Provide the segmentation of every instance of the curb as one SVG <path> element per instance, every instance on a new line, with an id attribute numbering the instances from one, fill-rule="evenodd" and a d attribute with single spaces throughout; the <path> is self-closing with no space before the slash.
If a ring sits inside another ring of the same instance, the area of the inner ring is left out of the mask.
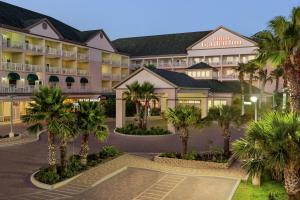
<path id="1" fill-rule="evenodd" d="M 227 200 L 231 200 L 233 197 L 237 189 L 240 184 L 241 180 L 237 180 L 236 185 L 235 183 L 234 187 L 230 193 L 227 199 Z"/>
<path id="2" fill-rule="evenodd" d="M 176 135 L 176 133 L 167 134 L 163 135 L 137 135 L 123 134 L 116 131 L 116 127 L 114 130 L 114 134 L 123 136 L 128 137 L 144 138 L 148 138 L 159 137 L 164 137 L 169 136 Z"/>
<path id="3" fill-rule="evenodd" d="M 107 180 L 120 173 L 128 169 L 128 167 L 126 166 L 124 167 L 123 167 L 105 176 L 96 182 L 97 183 L 92 184 L 91 188 L 92 187 L 94 187 L 99 184 Z"/>
<path id="4" fill-rule="evenodd" d="M 0 148 L 3 147 L 7 147 L 12 146 L 25 144 L 37 141 L 40 139 L 40 135 L 43 133 L 47 131 L 48 130 L 43 130 L 39 132 L 38 132 L 35 137 L 30 137 L 30 135 L 27 137 L 23 138 L 21 134 L 14 140 L 10 141 L 6 141 L 8 142 L 1 144 L 0 142 Z M 23 143 L 22 141 L 23 139 Z"/>

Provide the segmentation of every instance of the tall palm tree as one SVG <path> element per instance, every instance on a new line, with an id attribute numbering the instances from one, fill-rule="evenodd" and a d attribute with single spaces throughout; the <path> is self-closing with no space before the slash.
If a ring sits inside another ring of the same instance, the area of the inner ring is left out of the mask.
<path id="1" fill-rule="evenodd" d="M 89 150 L 89 146 L 88 142 L 89 138 L 89 135 L 94 134 L 98 140 L 103 141 L 107 138 L 108 132 L 108 127 L 105 122 L 105 118 L 104 111 L 99 103 L 95 102 L 80 102 L 79 105 L 79 109 L 77 114 L 77 118 L 78 124 L 80 131 L 82 131 L 82 142 L 80 151 L 79 156 L 80 154 L 81 163 L 84 165 L 88 164 L 87 163 L 87 157 Z"/>
<path id="2" fill-rule="evenodd" d="M 258 76 L 259 81 L 260 79 L 260 95 L 259 108 L 261 108 L 263 98 L 265 95 L 265 85 L 268 83 L 266 82 L 271 82 L 271 84 L 273 80 L 271 75 L 269 74 L 268 73 L 267 69 L 259 69 Z"/>
<path id="3" fill-rule="evenodd" d="M 238 72 L 238 77 L 240 82 L 241 90 L 241 101 L 242 105 L 241 114 L 244 115 L 245 113 L 245 107 L 244 103 L 245 97 L 245 81 L 246 65 L 243 63 L 239 63 L 238 66 L 237 70 Z"/>
<path id="4" fill-rule="evenodd" d="M 128 90 L 124 93 L 125 97 L 128 101 L 131 101 L 135 103 L 136 109 L 136 117 L 138 121 L 138 125 L 141 129 L 142 125 L 141 110 L 141 87 L 137 80 L 129 85 L 126 85 L 126 86 Z"/>
<path id="5" fill-rule="evenodd" d="M 299 184 L 300 180 L 299 172 L 300 168 L 300 117 L 295 113 L 282 114 L 282 113 L 271 112 L 271 113 L 266 114 L 262 120 L 257 122 L 251 122 L 247 130 L 246 138 L 241 140 L 236 141 L 233 145 L 233 149 L 236 155 L 244 159 L 250 160 L 255 158 L 251 152 L 251 149 L 255 149 L 260 152 L 260 156 L 262 159 L 265 167 L 276 171 L 283 171 L 285 187 L 290 199 L 297 199 L 296 197 L 300 190 Z M 241 147 L 238 146 L 245 146 Z"/>
<path id="6" fill-rule="evenodd" d="M 256 61 L 252 61 L 248 62 L 246 65 L 245 63 L 246 67 L 246 73 L 249 74 L 249 91 L 250 97 L 253 93 L 253 81 L 255 77 L 255 74 L 258 69 L 258 65 L 257 65 Z"/>
<path id="7" fill-rule="evenodd" d="M 25 116 L 21 117 L 23 122 L 29 124 L 28 131 L 36 133 L 44 129 L 43 125 L 45 124 L 46 129 L 48 132 L 48 158 L 49 168 L 54 171 L 56 171 L 56 153 L 54 141 L 55 136 L 60 130 L 61 114 L 64 109 L 65 111 L 65 106 L 64 102 L 66 98 L 62 93 L 60 89 L 55 87 L 51 88 L 45 86 L 41 86 L 39 91 L 35 92 L 32 98 L 28 108 Z"/>
<path id="8" fill-rule="evenodd" d="M 300 102 L 299 98 L 300 94 L 300 86 L 298 82 L 300 79 L 300 18 L 300 7 L 296 7 L 292 9 L 291 15 L 288 19 L 282 16 L 278 16 L 269 22 L 269 29 L 260 32 L 254 35 L 254 37 L 258 42 L 259 46 L 259 50 L 260 56 L 270 63 L 274 66 L 283 66 L 284 72 L 288 84 L 288 91 L 290 96 L 291 102 L 291 110 L 300 113 Z"/>
<path id="9" fill-rule="evenodd" d="M 279 90 L 279 83 L 280 77 L 282 77 L 284 73 L 284 71 L 282 67 L 280 66 L 278 67 L 277 67 L 270 73 L 273 78 L 274 80 L 275 78 L 275 91 L 273 91 L 277 93 Z"/>
<path id="10" fill-rule="evenodd" d="M 213 107 L 209 109 L 207 120 L 212 121 L 216 120 L 221 128 L 223 129 L 224 147 L 223 145 L 224 151 L 224 155 L 228 157 L 230 156 L 230 140 L 231 134 L 230 127 L 233 123 L 238 124 L 239 124 L 241 118 L 239 109 L 233 106 L 224 105 L 220 107 Z"/>
<path id="11" fill-rule="evenodd" d="M 142 99 L 144 108 L 143 111 L 142 128 L 145 129 L 147 128 L 147 120 L 148 114 L 149 104 L 151 100 L 158 100 L 157 96 L 155 96 L 154 91 L 154 85 L 148 82 L 145 82 L 140 86 Z"/>
<path id="12" fill-rule="evenodd" d="M 176 106 L 174 107 L 176 108 L 168 108 L 166 112 L 165 113 L 165 117 L 168 122 L 174 126 L 177 131 L 179 131 L 181 140 L 182 142 L 182 153 L 181 151 L 182 156 L 186 155 L 188 147 L 189 132 L 188 128 L 194 126 L 200 126 L 204 124 L 202 120 L 201 119 L 201 113 L 200 109 L 193 106 L 192 106 L 180 104 Z"/>

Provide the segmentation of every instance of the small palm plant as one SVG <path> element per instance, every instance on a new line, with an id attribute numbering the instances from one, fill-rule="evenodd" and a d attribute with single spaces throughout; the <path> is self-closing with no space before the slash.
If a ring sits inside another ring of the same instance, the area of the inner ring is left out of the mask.
<path id="1" fill-rule="evenodd" d="M 82 142 L 80 151 L 79 156 L 80 154 L 81 163 L 84 165 L 88 164 L 87 163 L 87 157 L 89 150 L 89 146 L 88 142 L 90 134 L 94 134 L 98 140 L 103 141 L 107 138 L 108 132 L 108 127 L 106 124 L 104 111 L 99 103 L 95 102 L 80 102 L 79 105 L 79 109 L 77 114 L 77 118 L 78 124 L 80 131 L 82 131 Z"/>
<path id="2" fill-rule="evenodd" d="M 165 117 L 168 122 L 174 126 L 177 131 L 179 131 L 181 140 L 182 142 L 182 153 L 181 151 L 182 156 L 186 155 L 187 153 L 188 147 L 189 131 L 189 127 L 196 126 L 200 126 L 204 124 L 204 121 L 201 120 L 201 113 L 200 109 L 196 108 L 197 107 L 186 105 L 180 104 L 173 108 L 168 108 L 168 109 L 165 113 Z"/>
<path id="3" fill-rule="evenodd" d="M 29 124 L 28 131 L 31 132 L 36 133 L 40 131 L 44 130 L 43 124 L 48 132 L 48 158 L 49 168 L 55 172 L 56 172 L 56 153 L 54 141 L 55 136 L 61 130 L 59 129 L 62 118 L 62 114 L 66 108 L 64 102 L 66 98 L 62 93 L 62 91 L 58 88 L 53 88 L 42 86 L 39 91 L 35 92 L 32 98 L 26 113 L 28 113 L 22 117 L 22 122 Z"/>
<path id="4" fill-rule="evenodd" d="M 290 199 L 296 199 L 297 194 L 300 190 L 299 186 L 300 180 L 299 172 L 300 168 L 300 117 L 294 113 L 283 114 L 281 113 L 272 112 L 265 115 L 261 121 L 250 123 L 246 133 L 246 138 L 241 140 L 237 140 L 233 145 L 234 154 L 242 159 L 246 159 L 248 162 L 254 159 L 261 158 L 264 165 L 264 167 L 277 171 L 283 171 L 285 188 L 288 194 Z M 254 172 L 260 172 L 261 169 L 252 168 Z M 254 152 L 260 152 L 257 154 Z"/>
<path id="5" fill-rule="evenodd" d="M 271 83 L 273 82 L 272 75 L 268 74 L 268 73 L 267 69 L 259 69 L 258 76 L 259 74 L 258 78 L 260 81 L 260 95 L 259 108 L 261 108 L 262 102 L 262 100 L 265 95 L 265 87 L 267 83 L 267 82 L 271 82 Z"/>
<path id="6" fill-rule="evenodd" d="M 244 115 L 245 113 L 245 107 L 244 103 L 245 97 L 245 81 L 246 65 L 243 63 L 239 63 L 238 66 L 237 70 L 238 72 L 238 77 L 240 82 L 241 92 L 241 99 L 242 105 L 241 114 Z"/>
<path id="7" fill-rule="evenodd" d="M 227 157 L 231 156 L 230 155 L 230 139 L 231 135 L 230 126 L 233 124 L 239 125 L 241 122 L 241 117 L 239 109 L 233 106 L 224 105 L 220 107 L 214 107 L 210 108 L 208 113 L 207 120 L 210 121 L 217 121 L 219 125 L 223 130 L 224 146 L 223 145 L 224 151 L 224 155 Z"/>

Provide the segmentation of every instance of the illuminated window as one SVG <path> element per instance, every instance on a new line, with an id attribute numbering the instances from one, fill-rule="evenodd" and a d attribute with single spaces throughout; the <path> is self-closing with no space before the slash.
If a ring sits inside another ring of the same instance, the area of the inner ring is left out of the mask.
<path id="1" fill-rule="evenodd" d="M 212 106 L 217 107 L 220 107 L 224 105 L 227 105 L 227 101 L 225 100 L 214 100 L 214 104 L 212 105 L 212 100 L 208 100 L 208 109 L 212 107 Z"/>
<path id="2" fill-rule="evenodd" d="M 206 71 L 205 76 L 206 77 L 210 77 L 210 71 Z"/>
<path id="3" fill-rule="evenodd" d="M 196 72 L 192 72 L 192 77 L 196 77 Z"/>
<path id="4" fill-rule="evenodd" d="M 197 71 L 197 77 L 201 77 L 201 75 L 200 71 Z"/>

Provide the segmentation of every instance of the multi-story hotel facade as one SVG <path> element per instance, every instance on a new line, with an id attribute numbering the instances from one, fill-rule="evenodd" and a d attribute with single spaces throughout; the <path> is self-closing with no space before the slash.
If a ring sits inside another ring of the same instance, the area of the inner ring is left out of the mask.
<path id="1" fill-rule="evenodd" d="M 34 12 L 2 2 L 0 2 L 0 92 L 0 124 L 10 121 L 11 115 L 11 102 L 13 102 L 13 117 L 15 121 L 20 120 L 21 115 L 25 114 L 27 104 L 33 91 L 41 85 L 52 85 L 59 86 L 70 99 L 75 99 L 98 98 L 101 93 L 105 93 L 112 92 L 112 86 L 119 82 L 123 78 L 129 74 L 129 56 L 118 52 L 113 46 L 108 37 L 103 30 L 80 31 L 57 20 L 51 17 Z"/>

